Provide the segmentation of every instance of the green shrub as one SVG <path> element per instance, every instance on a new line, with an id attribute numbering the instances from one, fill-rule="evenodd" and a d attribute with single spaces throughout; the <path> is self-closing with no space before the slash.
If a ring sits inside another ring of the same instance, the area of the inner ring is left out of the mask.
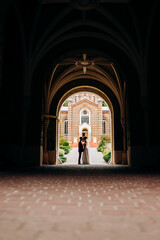
<path id="1" fill-rule="evenodd" d="M 101 136 L 103 137 L 102 138 L 103 142 L 108 143 L 112 142 L 111 141 L 110 137 L 106 134 L 105 134 Z"/>
<path id="2" fill-rule="evenodd" d="M 98 147 L 101 147 L 105 145 L 105 141 L 103 139 L 101 140 L 100 141 L 98 145 Z"/>
<path id="3" fill-rule="evenodd" d="M 71 146 L 67 146 L 65 147 L 69 149 L 69 151 L 73 149 L 73 147 Z"/>
<path id="4" fill-rule="evenodd" d="M 107 155 L 110 151 L 108 148 L 107 149 L 103 151 L 103 155 Z"/>
<path id="5" fill-rule="evenodd" d="M 67 108 L 68 104 L 68 101 L 65 101 L 63 105 L 64 106 L 66 106 Z"/>
<path id="6" fill-rule="evenodd" d="M 67 146 L 60 146 L 60 149 L 63 149 L 66 155 L 67 154 L 68 154 L 70 150 L 69 150 Z"/>
<path id="7" fill-rule="evenodd" d="M 104 155 L 103 159 L 104 159 L 107 164 L 110 160 L 111 158 L 111 152 L 107 153 L 109 154 Z"/>
<path id="8" fill-rule="evenodd" d="M 59 138 L 59 146 L 62 146 L 63 144 L 66 140 L 64 136 L 62 135 L 60 135 Z"/>
<path id="9" fill-rule="evenodd" d="M 96 150 L 101 152 L 101 147 L 106 145 L 104 140 L 102 139 L 99 143 L 97 148 L 98 149 Z"/>
<path id="10" fill-rule="evenodd" d="M 101 147 L 97 147 L 97 151 L 100 152 L 101 152 Z"/>
<path id="11" fill-rule="evenodd" d="M 110 139 L 108 135 L 102 135 L 102 141 L 101 139 L 98 145 L 97 150 L 97 151 L 102 152 L 104 155 L 107 151 L 108 147 L 107 148 L 107 143 L 111 142 L 110 141 Z"/>
<path id="12" fill-rule="evenodd" d="M 102 106 L 107 106 L 106 102 L 104 100 L 102 103 Z"/>
<path id="13" fill-rule="evenodd" d="M 60 157 L 64 156 L 65 152 L 63 149 L 59 149 L 59 155 Z"/>
<path id="14" fill-rule="evenodd" d="M 62 163 L 66 162 L 67 158 L 63 156 L 61 156 L 59 157 L 62 162 Z"/>
<path id="15" fill-rule="evenodd" d="M 101 151 L 103 154 L 104 155 L 106 155 L 108 153 L 108 149 L 107 145 L 103 145 L 105 146 L 100 147 Z"/>
<path id="16" fill-rule="evenodd" d="M 69 142 L 65 141 L 63 142 L 63 146 L 69 146 Z"/>

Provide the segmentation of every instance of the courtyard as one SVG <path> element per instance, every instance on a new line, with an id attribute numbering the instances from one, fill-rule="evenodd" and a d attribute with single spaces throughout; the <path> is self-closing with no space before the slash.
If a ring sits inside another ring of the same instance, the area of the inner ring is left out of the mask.
<path id="1" fill-rule="evenodd" d="M 103 154 L 102 153 L 97 151 L 97 148 L 92 148 L 94 147 L 90 148 L 91 161 L 93 165 L 94 164 L 100 165 L 105 164 L 106 166 L 106 164 L 103 158 Z M 78 164 L 78 149 L 77 147 L 73 147 L 73 149 L 69 152 L 70 153 L 66 155 L 67 159 L 66 163 L 63 164 L 65 165 L 74 164 Z"/>
<path id="2" fill-rule="evenodd" d="M 134 169 L 123 166 L 119 167 L 115 166 L 99 165 L 93 164 L 89 166 L 80 166 L 71 164 L 69 165 L 63 165 L 37 168 L 15 169 L 4 169 L 0 171 L 0 189 L 1 193 L 0 198 L 0 239 L 5 240 L 19 239 L 28 240 L 59 239 L 57 240 L 69 239 L 79 240 L 83 239 L 104 240 L 128 239 L 147 240 L 159 240 L 160 218 L 160 182 L 159 173 L 154 170 Z"/>

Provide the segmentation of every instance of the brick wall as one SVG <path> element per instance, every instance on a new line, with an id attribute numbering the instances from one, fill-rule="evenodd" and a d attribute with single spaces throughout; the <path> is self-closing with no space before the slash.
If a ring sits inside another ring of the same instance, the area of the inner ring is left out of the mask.
<path id="1" fill-rule="evenodd" d="M 64 121 L 68 119 L 68 136 L 65 136 L 67 140 L 73 143 L 73 142 L 78 141 L 80 136 L 82 136 L 82 131 L 80 134 L 79 131 L 79 127 L 81 123 L 80 117 L 80 113 L 82 109 L 84 109 L 89 110 L 90 114 L 90 118 L 91 132 L 90 141 L 93 142 L 96 140 L 97 143 L 101 138 L 102 134 L 102 121 L 105 120 L 106 122 L 106 134 L 110 136 L 111 138 L 111 118 L 110 111 L 108 110 L 102 111 L 102 99 L 98 98 L 98 96 L 93 94 L 88 94 L 89 96 L 84 95 L 86 96 L 85 97 L 84 99 L 82 94 L 74 97 L 70 97 L 68 104 L 68 111 L 60 111 L 60 121 L 59 134 L 65 135 L 64 134 Z"/>

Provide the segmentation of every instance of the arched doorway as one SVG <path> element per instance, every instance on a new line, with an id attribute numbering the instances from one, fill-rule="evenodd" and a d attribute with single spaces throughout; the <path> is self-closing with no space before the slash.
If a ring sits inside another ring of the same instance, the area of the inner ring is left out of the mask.
<path id="1" fill-rule="evenodd" d="M 86 137 L 88 138 L 88 129 L 87 128 L 83 128 L 82 131 L 82 136 L 83 138 Z"/>
<path id="2" fill-rule="evenodd" d="M 85 86 L 78 86 L 80 82 L 76 81 L 76 83 L 74 80 L 74 87 L 72 87 L 72 82 L 69 83 L 62 88 L 61 88 L 59 92 L 57 92 L 55 98 L 53 98 L 54 105 L 51 106 L 57 106 L 56 108 L 52 108 L 52 112 L 58 119 L 59 111 L 60 107 L 67 97 L 68 97 L 73 93 L 79 91 L 91 91 L 95 92 L 101 96 L 103 97 L 103 98 L 107 103 L 110 108 L 111 112 L 112 120 L 112 159 L 113 163 L 117 164 L 118 163 L 122 163 L 123 143 L 123 135 L 122 126 L 120 120 L 121 119 L 120 115 L 121 113 L 119 104 L 115 97 L 113 98 L 113 95 L 109 95 L 112 93 L 110 93 L 106 95 L 105 91 L 105 86 L 100 84 L 98 88 L 92 87 L 94 86 L 88 86 L 89 83 L 91 85 L 91 82 L 87 81 Z M 57 158 L 55 159 L 58 159 L 58 132 L 56 130 L 56 126 L 54 130 L 54 131 L 57 137 L 56 138 L 56 143 L 57 148 L 55 147 L 55 150 Z M 56 122 L 57 128 L 58 130 L 58 121 L 54 120 Z M 71 89 L 66 92 L 66 86 L 68 90 L 70 87 Z M 77 87 L 75 87 L 75 82 L 77 85 Z M 112 97 L 112 102 L 110 98 L 110 97 Z M 106 88 L 106 92 L 107 90 L 109 88 Z M 63 91 L 64 93 L 62 97 L 62 95 Z M 94 85 L 93 81 L 92 84 Z M 102 90 L 99 89 L 101 88 Z"/>
<path id="3" fill-rule="evenodd" d="M 115 156 L 117 156 L 117 152 L 114 150 L 115 146 L 114 123 L 114 109 L 112 104 L 108 96 L 102 91 L 101 90 L 94 87 L 88 86 L 81 86 L 79 87 L 75 87 L 68 91 L 61 97 L 57 107 L 57 116 L 59 116 L 60 109 L 62 105 L 62 103 L 68 98 L 70 101 L 70 95 L 85 91 L 86 92 L 91 92 L 95 94 L 100 98 L 104 99 L 107 104 L 109 108 L 111 121 L 110 124 L 111 130 L 111 137 L 110 135 L 111 141 L 111 148 L 112 164 L 116 164 Z M 88 123 L 83 123 L 79 129 L 79 137 L 80 135 L 81 137 L 83 129 L 85 131 L 85 135 L 88 131 L 88 138 L 90 143 L 90 138 L 93 143 L 98 143 L 98 142 L 101 138 L 102 137 L 98 137 L 97 133 L 91 137 L 91 133 L 94 129 L 91 130 L 92 126 L 87 124 Z M 83 107 L 80 112 L 81 113 L 81 111 L 85 111 Z M 99 104 L 102 105 L 102 103 L 100 100 Z M 90 110 L 86 107 L 85 109 L 89 111 Z M 102 126 L 102 122 L 100 122 L 101 128 Z M 57 140 L 58 138 L 58 131 L 57 133 Z M 58 146 L 58 142 L 57 141 L 57 146 Z M 57 147 L 57 152 L 58 150 L 58 148 Z M 81 114 L 80 115 L 81 118 Z M 102 129 L 101 130 L 102 132 Z"/>
<path id="4" fill-rule="evenodd" d="M 88 88 L 90 92 L 91 91 L 97 91 L 98 94 L 103 95 L 103 99 L 107 102 L 112 114 L 112 140 L 113 162 L 116 164 L 120 164 L 129 162 L 129 157 L 127 160 L 127 155 L 130 156 L 129 151 L 131 150 L 127 148 L 126 123 L 126 84 L 120 84 L 120 79 L 115 65 L 111 62 L 104 58 L 98 59 L 95 57 L 94 61 L 89 59 L 89 51 L 88 54 L 82 54 L 83 61 L 78 61 L 79 58 L 69 58 L 65 59 L 53 68 L 49 80 L 45 84 L 45 99 L 46 99 L 44 111 L 45 116 L 51 115 L 51 122 L 48 127 L 48 132 L 53 136 L 50 139 L 54 138 L 54 144 L 48 142 L 48 136 L 47 140 L 49 147 L 48 155 L 51 154 L 51 162 L 53 157 L 55 163 L 58 158 L 58 136 L 57 132 L 58 126 L 58 121 L 55 119 L 58 119 L 59 109 L 65 99 L 67 94 L 71 95 L 72 91 L 79 91 L 82 86 L 85 92 Z M 84 65 L 86 69 L 85 74 L 83 71 Z M 99 66 L 103 64 L 103 68 Z M 63 101 L 61 103 L 62 97 Z M 110 72 L 108 71 L 110 68 Z"/>
<path id="5" fill-rule="evenodd" d="M 72 89 L 71 94 L 65 95 L 60 102 L 64 101 L 60 109 L 58 117 L 60 121 L 59 126 L 59 149 L 64 149 L 63 148 L 63 141 L 68 141 L 69 145 L 75 149 L 68 154 L 67 152 L 66 156 L 65 164 L 76 164 L 76 159 L 78 158 L 77 153 L 78 153 L 77 149 L 79 140 L 79 137 L 87 137 L 89 143 L 92 162 L 94 164 L 105 164 L 104 156 L 112 152 L 111 145 L 111 114 L 108 105 L 100 95 L 96 94 L 96 89 L 94 89 L 95 92 L 88 86 L 85 91 L 78 91 L 82 90 L 82 86 L 76 89 Z M 65 124 L 66 119 L 68 122 L 68 126 L 70 126 L 69 131 L 64 136 Z M 104 118 L 108 119 L 108 123 L 106 124 L 105 131 L 105 135 L 103 131 L 103 120 Z M 102 150 L 99 143 L 103 139 L 102 143 L 103 147 Z M 62 156 L 61 150 L 60 151 L 60 159 Z"/>
<path id="6" fill-rule="evenodd" d="M 82 131 L 82 136 L 83 138 L 86 137 L 88 138 L 88 129 L 84 128 Z"/>

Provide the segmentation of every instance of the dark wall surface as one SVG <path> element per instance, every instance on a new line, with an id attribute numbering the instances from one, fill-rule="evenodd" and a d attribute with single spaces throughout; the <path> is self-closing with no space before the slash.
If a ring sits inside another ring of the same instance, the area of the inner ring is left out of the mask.
<path id="1" fill-rule="evenodd" d="M 40 145 L 42 115 L 44 112 L 44 84 L 48 82 L 50 77 L 53 66 L 67 57 L 80 57 L 85 51 L 89 58 L 100 57 L 105 57 L 116 66 L 122 86 L 126 82 L 127 100 L 127 119 L 130 130 L 128 145 L 131 149 L 131 158 L 132 165 L 143 165 L 160 166 L 159 148 L 160 142 L 159 113 L 160 105 L 158 83 L 159 85 L 159 61 L 160 49 L 159 44 L 160 40 L 159 33 L 160 22 L 159 14 L 160 6 L 159 1 L 128 1 L 128 3 L 108 3 L 97 1 L 98 5 L 79 6 L 78 1 L 67 3 L 59 3 L 41 4 L 40 1 L 29 2 L 16 0 L 0 6 L 0 9 L 5 13 L 1 23 L 1 45 L 0 52 L 1 56 L 0 67 L 1 71 L 0 100 L 1 113 L 0 118 L 1 133 L 0 144 L 0 152 L 1 162 L 5 162 L 9 161 L 14 164 L 37 165 L 39 160 L 34 161 L 35 156 L 39 158 L 38 150 Z M 120 111 L 114 94 L 99 82 L 84 80 L 83 84 L 97 87 L 105 92 L 110 98 L 115 110 L 115 137 L 120 136 L 115 145 L 116 150 L 122 149 L 122 130 L 120 122 Z M 80 84 L 76 80 L 67 84 L 57 92 L 52 102 L 51 113 L 55 114 L 58 102 L 62 94 L 69 89 Z M 61 73 L 57 71 L 57 76 Z"/>

